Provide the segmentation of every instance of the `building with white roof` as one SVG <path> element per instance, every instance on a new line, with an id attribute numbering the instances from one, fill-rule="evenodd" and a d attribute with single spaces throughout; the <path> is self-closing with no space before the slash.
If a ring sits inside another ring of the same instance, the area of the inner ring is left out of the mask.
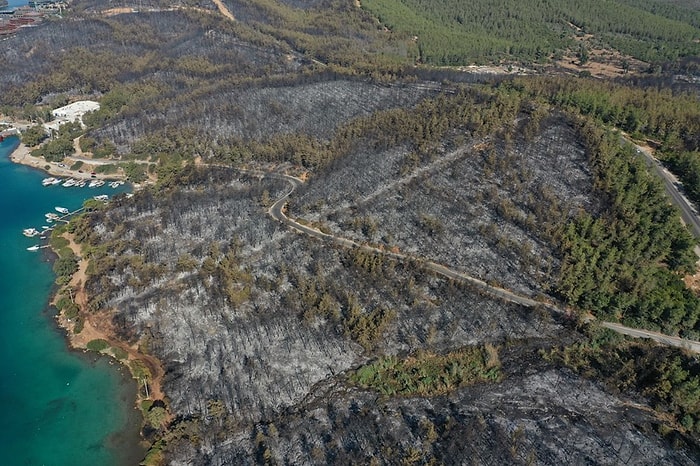
<path id="1" fill-rule="evenodd" d="M 52 111 L 52 113 L 54 120 L 44 125 L 47 129 L 58 131 L 59 126 L 65 123 L 70 122 L 79 121 L 83 126 L 82 117 L 85 113 L 98 110 L 100 109 L 100 104 L 96 101 L 85 101 L 78 101 L 56 109 Z"/>

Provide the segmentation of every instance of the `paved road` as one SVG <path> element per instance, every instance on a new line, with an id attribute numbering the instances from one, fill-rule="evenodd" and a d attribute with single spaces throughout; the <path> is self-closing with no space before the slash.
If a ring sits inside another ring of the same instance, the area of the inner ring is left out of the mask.
<path id="1" fill-rule="evenodd" d="M 643 155 L 648 167 L 663 181 L 666 191 L 672 199 L 673 204 L 679 207 L 683 221 L 689 226 L 691 231 L 696 238 L 700 238 L 700 219 L 695 209 L 690 202 L 679 189 L 679 183 L 676 177 L 662 166 L 661 162 L 655 158 L 649 149 L 635 144 L 630 140 L 625 138 L 625 140 L 633 144 L 637 150 L 638 153 Z"/>
<path id="2" fill-rule="evenodd" d="M 555 313 L 570 315 L 570 311 L 566 309 L 547 302 L 541 302 L 526 296 L 519 295 L 509 290 L 491 285 L 479 279 L 431 261 L 427 261 L 422 258 L 400 253 L 390 252 L 371 246 L 359 244 L 349 239 L 324 233 L 312 227 L 302 224 L 286 215 L 284 211 L 288 198 L 298 186 L 302 185 L 302 180 L 291 176 L 277 173 L 257 173 L 264 176 L 287 180 L 290 184 L 290 190 L 269 208 L 268 213 L 271 217 L 297 231 L 325 241 L 330 241 L 345 247 L 355 247 L 368 251 L 389 256 L 401 261 L 416 261 L 420 263 L 426 268 L 449 279 L 456 280 L 469 283 L 498 298 L 530 308 L 543 307 Z M 633 328 L 615 323 L 601 321 L 600 325 L 625 335 L 640 338 L 648 338 L 665 345 L 682 348 L 700 354 L 700 342 L 684 339 L 647 330 Z M 595 320 L 593 316 L 588 316 L 587 321 Z"/>
<path id="3" fill-rule="evenodd" d="M 607 328 L 622 334 L 639 338 L 648 338 L 665 345 L 683 348 L 696 353 L 700 353 L 700 342 L 688 340 L 651 331 L 632 328 L 624 326 L 620 324 L 608 322 L 600 322 L 600 325 Z"/>

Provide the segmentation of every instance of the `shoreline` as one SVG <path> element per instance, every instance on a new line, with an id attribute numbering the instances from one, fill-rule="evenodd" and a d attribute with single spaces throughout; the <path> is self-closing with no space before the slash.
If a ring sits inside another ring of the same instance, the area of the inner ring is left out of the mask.
<path id="1" fill-rule="evenodd" d="M 129 452 L 123 459 L 129 462 L 140 456 L 137 461 L 141 461 L 153 445 L 142 433 L 145 417 L 142 405 L 144 401 L 163 400 L 167 404 L 167 399 L 162 389 L 165 372 L 160 361 L 154 356 L 141 353 L 138 342 L 132 345 L 120 340 L 112 323 L 113 311 L 102 309 L 96 312 L 90 312 L 87 307 L 86 272 L 90 260 L 82 256 L 82 246 L 74 241 L 74 236 L 66 233 L 62 236 L 68 240 L 68 245 L 78 259 L 78 269 L 71 278 L 67 286 L 74 301 L 79 307 L 78 318 L 83 320 L 83 329 L 78 333 L 73 332 L 77 322 L 67 318 L 60 312 L 56 312 L 53 319 L 57 331 L 62 333 L 68 350 L 79 352 L 81 357 L 93 359 L 92 364 L 98 363 L 96 358 L 106 358 L 104 362 L 111 365 L 118 364 L 124 377 L 121 390 L 126 390 L 127 380 L 135 385 L 129 385 L 130 396 L 122 391 L 121 401 L 131 404 L 133 409 L 129 411 L 127 424 L 136 428 L 133 434 L 137 436 L 118 449 Z M 47 163 L 43 158 L 31 156 L 31 149 L 20 141 L 8 156 L 12 162 L 42 171 L 52 176 L 81 179 L 124 180 L 124 176 L 120 174 L 97 174 L 93 177 L 88 169 L 87 173 L 80 173 L 67 167 L 61 167 L 56 163 Z M 88 343 L 98 339 L 105 340 L 110 345 L 104 351 L 93 351 L 88 348 Z M 112 433 L 108 441 L 114 445 L 131 436 L 127 430 Z M 55 287 L 49 297 L 48 305 L 54 306 L 67 287 Z M 146 383 L 136 376 L 134 363 L 146 368 L 149 375 Z M 114 350 L 123 352 L 127 356 L 121 360 L 115 356 Z M 169 412 L 166 423 L 172 418 Z M 140 185 L 134 185 L 134 189 L 138 189 Z M 53 253 L 58 254 L 54 249 L 50 248 Z M 69 156 L 66 161 L 71 164 Z M 90 165 L 86 162 L 83 167 Z"/>
<path id="2" fill-rule="evenodd" d="M 132 408 L 129 412 L 127 424 L 136 427 L 134 442 L 127 441 L 125 448 L 128 452 L 122 459 L 128 464 L 133 460 L 142 461 L 154 445 L 143 434 L 146 413 L 142 407 L 145 401 L 163 400 L 167 409 L 168 402 L 162 388 L 165 372 L 160 361 L 155 357 L 140 351 L 138 342 L 131 346 L 118 338 L 111 319 L 113 312 L 106 310 L 91 312 L 87 310 L 86 272 L 89 261 L 81 255 L 81 245 L 75 242 L 72 234 L 65 233 L 61 236 L 69 240 L 69 246 L 78 258 L 78 270 L 74 273 L 66 287 L 74 292 L 73 300 L 79 307 L 78 318 L 83 320 L 83 329 L 78 333 L 73 332 L 77 322 L 68 318 L 57 309 L 53 319 L 58 331 L 62 332 L 68 349 L 80 353 L 80 357 L 93 358 L 93 364 L 100 358 L 104 358 L 111 365 L 118 365 L 124 377 L 122 384 L 133 383 L 129 388 L 134 397 L 128 396 L 128 402 L 133 402 Z M 151 375 L 145 383 L 135 375 L 134 363 L 144 367 Z M 107 441 L 116 444 L 129 437 L 128 430 L 113 433 Z M 109 345 L 104 350 L 96 351 L 88 349 L 88 343 L 95 340 L 104 340 Z M 58 287 L 52 293 L 49 304 L 55 308 L 55 304 L 65 288 Z M 172 420 L 172 414 L 167 410 L 164 425 Z M 116 356 L 115 350 L 123 351 L 126 357 L 121 359 Z M 121 401 L 127 403 L 127 395 L 121 394 Z M 51 248 L 52 253 L 57 253 Z"/>
<path id="3" fill-rule="evenodd" d="M 57 461 L 68 464 L 70 457 L 83 451 L 85 458 L 101 459 L 94 462 L 122 466 L 138 464 L 144 457 L 148 448 L 142 435 L 143 413 L 134 408 L 139 389 L 127 366 L 115 364 L 114 360 L 92 352 L 77 351 L 68 344 L 65 331 L 55 319 L 56 309 L 50 305 L 60 287 L 55 284 L 56 274 L 51 271 L 55 256 L 44 249 L 30 257 L 22 250 L 30 244 L 14 231 L 56 204 L 75 205 L 87 196 L 87 191 L 61 189 L 53 190 L 42 188 L 40 183 L 42 172 L 16 164 L 11 158 L 26 155 L 28 148 L 21 146 L 19 139 L 13 136 L 4 140 L 0 147 L 3 169 L 6 174 L 4 205 L 9 217 L 3 239 L 12 248 L 2 266 L 17 276 L 20 285 L 6 293 L 6 319 L 7 343 L 22 353 L 13 356 L 5 367 L 13 380 L 1 393 L 16 404 L 2 430 L 8 438 L 8 444 L 2 447 L 0 456 L 36 463 Z M 25 353 L 33 358 L 30 365 L 22 357 Z M 72 434 L 63 440 L 63 432 Z"/>
<path id="4" fill-rule="evenodd" d="M 162 390 L 162 383 L 165 373 L 159 360 L 151 355 L 141 353 L 137 344 L 129 345 L 118 338 L 111 322 L 112 312 L 105 310 L 90 313 L 87 309 L 88 297 L 85 287 L 87 278 L 86 271 L 90 260 L 81 255 L 81 245 L 75 242 L 72 234 L 66 233 L 62 236 L 70 242 L 68 246 L 79 259 L 78 268 L 68 284 L 69 288 L 75 291 L 74 301 L 80 309 L 79 315 L 83 320 L 83 329 L 78 333 L 73 332 L 77 323 L 59 313 L 55 316 L 57 323 L 66 333 L 70 348 L 87 352 L 92 351 L 87 348 L 89 342 L 98 339 L 103 339 L 109 343 L 109 348 L 119 348 L 127 353 L 126 359 L 117 359 L 112 353 L 105 350 L 98 353 L 111 357 L 133 373 L 131 362 L 138 361 L 144 364 L 151 374 L 148 383 L 148 389 L 149 397 L 144 397 L 139 386 L 136 403 L 138 409 L 141 402 L 147 400 L 164 400 L 165 396 Z M 58 289 L 52 299 L 50 304 L 55 304 L 57 298 L 62 292 Z"/>
<path id="5" fill-rule="evenodd" d="M 86 272 L 89 260 L 83 257 L 81 245 L 75 242 L 73 235 L 67 233 L 62 236 L 68 240 L 70 248 L 79 260 L 78 269 L 69 282 L 68 286 L 75 291 L 75 302 L 80 309 L 79 316 L 85 321 L 81 333 L 74 333 L 75 323 L 58 313 L 55 317 L 57 324 L 65 333 L 69 348 L 88 352 L 87 345 L 91 340 L 102 339 L 110 343 L 110 347 L 119 348 L 125 351 L 128 355 L 127 360 L 119 360 L 110 353 L 103 351 L 98 353 L 111 357 L 124 366 L 133 375 L 133 370 L 130 365 L 130 361 L 139 361 L 147 367 L 151 375 L 148 385 L 149 398 L 142 397 L 141 386 L 137 390 L 136 408 L 139 409 L 142 401 L 149 399 L 155 400 L 160 399 L 165 401 L 165 396 L 161 388 L 164 375 L 164 371 L 159 360 L 151 355 L 140 353 L 138 343 L 131 346 L 119 339 L 116 335 L 115 329 L 110 325 L 103 322 L 111 322 L 109 311 L 101 310 L 91 314 L 87 309 L 88 298 L 85 286 L 87 277 Z M 74 178 L 85 178 L 90 179 L 91 175 L 60 167 L 55 163 L 49 163 L 42 159 L 31 155 L 31 149 L 20 141 L 18 145 L 10 155 L 10 160 L 15 163 L 38 169 L 54 176 L 68 176 Z M 122 179 L 124 176 L 97 174 L 94 178 L 105 179 Z M 53 306 L 61 292 L 58 288 L 53 294 L 49 303 Z"/>
<path id="6" fill-rule="evenodd" d="M 84 163 L 85 169 L 77 170 L 71 170 L 68 166 L 62 167 L 56 162 L 47 162 L 42 158 L 31 155 L 31 149 L 20 141 L 18 145 L 10 155 L 10 160 L 15 163 L 41 170 L 53 176 L 63 177 L 88 180 L 92 179 L 113 180 L 125 180 L 124 174 L 105 174 L 97 173 L 91 176 L 91 173 L 98 164 L 92 164 L 84 158 L 79 159 Z M 69 156 L 65 158 L 72 163 L 76 161 Z M 116 163 L 120 161 L 109 161 Z M 105 160 L 99 162 L 107 162 Z"/>

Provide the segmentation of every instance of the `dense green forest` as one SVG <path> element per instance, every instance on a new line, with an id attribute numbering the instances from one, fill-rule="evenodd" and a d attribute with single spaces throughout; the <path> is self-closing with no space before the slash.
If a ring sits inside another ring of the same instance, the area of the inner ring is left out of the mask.
<path id="1" fill-rule="evenodd" d="M 700 299 L 687 289 L 681 279 L 682 275 L 694 272 L 696 258 L 692 250 L 695 240 L 680 224 L 677 211 L 669 205 L 660 182 L 649 174 L 643 161 L 636 157 L 633 150 L 620 144 L 619 138 L 613 133 L 607 133 L 587 124 L 582 132 L 590 151 L 597 190 L 606 203 L 603 211 L 598 217 L 582 212 L 568 225 L 559 240 L 564 257 L 558 290 L 567 301 L 606 320 L 618 320 L 635 327 L 651 327 L 669 333 L 680 332 L 695 339 L 699 335 Z"/>
<path id="2" fill-rule="evenodd" d="M 442 65 L 458 65 L 505 60 L 543 61 L 568 49 L 577 50 L 574 38 L 580 32 L 593 34 L 602 46 L 612 47 L 627 55 L 649 62 L 674 60 L 680 57 L 698 55 L 700 46 L 695 40 L 700 36 L 700 12 L 691 9 L 647 0 L 640 5 L 636 2 L 603 0 L 567 1 L 538 0 L 501 2 L 495 9 L 492 2 L 485 0 L 466 3 L 450 0 L 428 2 L 417 0 L 366 0 L 361 4 L 394 32 L 416 35 L 421 60 L 426 63 Z"/>

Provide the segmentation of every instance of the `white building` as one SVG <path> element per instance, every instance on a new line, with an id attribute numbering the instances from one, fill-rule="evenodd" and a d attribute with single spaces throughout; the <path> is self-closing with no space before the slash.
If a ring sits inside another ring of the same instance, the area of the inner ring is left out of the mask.
<path id="1" fill-rule="evenodd" d="M 52 113 L 54 120 L 43 125 L 48 129 L 58 131 L 59 126 L 65 123 L 70 122 L 79 121 L 83 126 L 82 117 L 85 113 L 98 110 L 100 109 L 100 103 L 93 101 L 78 101 L 53 110 Z"/>

